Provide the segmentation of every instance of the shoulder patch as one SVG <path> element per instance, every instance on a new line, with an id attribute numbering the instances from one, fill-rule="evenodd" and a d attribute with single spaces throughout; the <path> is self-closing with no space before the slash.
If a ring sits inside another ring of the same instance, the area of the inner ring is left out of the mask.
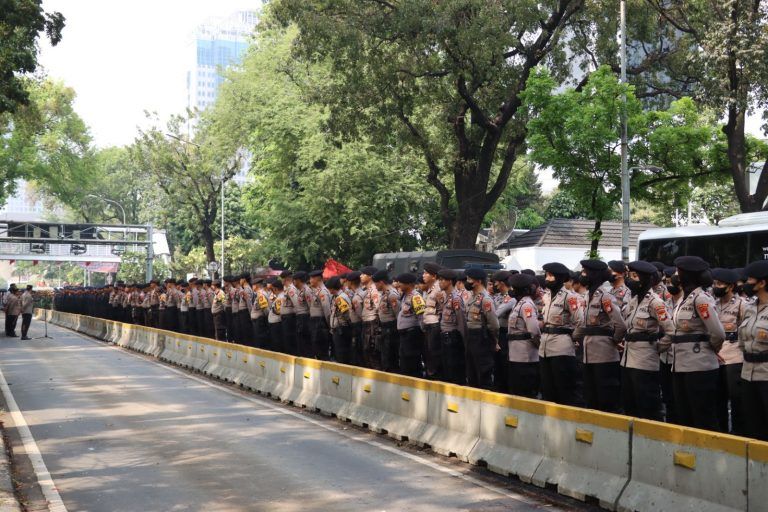
<path id="1" fill-rule="evenodd" d="M 512 299 L 512 297 L 508 295 L 506 295 L 503 300 L 504 303 L 507 303 L 511 301 Z"/>
<path id="2" fill-rule="evenodd" d="M 488 300 L 483 300 L 483 309 L 487 312 L 491 312 L 493 307 L 492 301 Z"/>
<path id="3" fill-rule="evenodd" d="M 425 303 L 423 298 L 418 294 L 414 294 L 411 300 L 413 308 L 414 313 L 417 315 L 423 314 L 425 310 Z"/>
<path id="4" fill-rule="evenodd" d="M 568 298 L 568 304 L 570 308 L 572 311 L 576 311 L 578 309 L 579 303 L 578 298 L 574 296 Z"/>
<path id="5" fill-rule="evenodd" d="M 525 306 L 523 309 L 523 311 L 525 318 L 531 318 L 533 315 L 533 308 L 532 308 L 529 306 Z"/>
<path id="6" fill-rule="evenodd" d="M 701 318 L 707 320 L 705 319 L 709 319 L 710 315 L 709 310 L 709 304 L 705 303 L 702 303 L 697 305 L 697 309 Z"/>
<path id="7" fill-rule="evenodd" d="M 461 305 L 460 300 L 458 297 L 454 297 L 451 301 L 452 307 L 454 310 L 459 310 L 461 309 Z"/>
<path id="8" fill-rule="evenodd" d="M 663 321 L 667 320 L 667 312 L 666 307 L 662 305 L 658 305 L 655 309 L 658 320 Z"/>
<path id="9" fill-rule="evenodd" d="M 612 303 L 610 299 L 603 299 L 602 302 L 603 309 L 608 313 L 612 312 Z"/>

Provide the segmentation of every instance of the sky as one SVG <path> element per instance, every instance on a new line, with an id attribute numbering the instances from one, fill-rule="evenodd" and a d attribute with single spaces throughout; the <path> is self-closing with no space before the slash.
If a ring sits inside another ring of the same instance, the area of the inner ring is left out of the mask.
<path id="1" fill-rule="evenodd" d="M 137 134 L 137 126 L 146 126 L 145 110 L 158 112 L 163 120 L 173 113 L 182 113 L 186 107 L 186 72 L 194 58 L 192 35 L 196 27 L 211 17 L 225 17 L 239 10 L 254 10 L 262 3 L 258 0 L 134 0 L 130 2 L 110 0 L 43 0 L 45 11 L 59 11 L 67 18 L 62 40 L 55 48 L 41 39 L 39 62 L 51 78 L 59 79 L 76 91 L 75 109 L 89 126 L 96 145 L 102 147 L 130 144 Z"/>

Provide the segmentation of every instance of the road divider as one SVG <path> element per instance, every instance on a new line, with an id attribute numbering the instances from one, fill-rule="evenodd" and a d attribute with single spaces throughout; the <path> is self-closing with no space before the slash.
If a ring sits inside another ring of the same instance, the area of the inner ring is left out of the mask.
<path id="1" fill-rule="evenodd" d="M 559 493 L 598 504 L 608 510 L 635 511 L 768 511 L 768 443 L 737 437 L 507 395 L 330 362 L 304 358 L 162 330 L 67 313 L 51 312 L 48 319 L 51 323 L 218 378 L 296 406 L 305 407 L 433 450 L 539 486 L 556 488 Z"/>

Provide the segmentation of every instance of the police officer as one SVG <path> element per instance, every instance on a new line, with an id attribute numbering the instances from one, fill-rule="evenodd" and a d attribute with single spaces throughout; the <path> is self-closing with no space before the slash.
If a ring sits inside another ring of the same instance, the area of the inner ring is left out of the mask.
<path id="1" fill-rule="evenodd" d="M 280 314 L 283 333 L 283 344 L 285 352 L 296 356 L 298 348 L 296 334 L 297 334 L 296 323 L 296 306 L 298 299 L 298 291 L 293 282 L 293 273 L 288 270 L 284 270 L 280 276 L 283 282 L 284 289 L 283 294 L 284 295 Z"/>
<path id="2" fill-rule="evenodd" d="M 21 331 L 21 340 L 30 340 L 28 333 L 31 323 L 32 317 L 34 310 L 34 298 L 32 292 L 33 288 L 32 285 L 27 285 L 20 298 L 20 310 L 22 318 Z"/>
<path id="3" fill-rule="evenodd" d="M 261 348 L 267 348 L 269 341 L 269 332 L 267 318 L 269 311 L 269 301 L 265 292 L 263 284 L 263 278 L 257 277 L 252 280 L 252 286 L 253 296 L 250 314 L 254 342 L 254 346 Z"/>
<path id="4" fill-rule="evenodd" d="M 511 311 L 507 320 L 508 326 L 507 340 L 508 350 L 508 389 L 511 394 L 537 399 L 539 391 L 539 349 L 541 334 L 538 318 L 538 311 L 533 299 L 535 278 L 526 274 L 515 274 L 510 277 L 511 293 L 515 300 L 515 304 Z"/>
<path id="5" fill-rule="evenodd" d="M 240 342 L 245 345 L 250 346 L 254 345 L 251 315 L 253 300 L 253 292 L 250 281 L 251 277 L 249 273 L 245 272 L 239 276 L 239 283 L 240 287 L 239 294 L 238 324 L 239 328 Z"/>
<path id="6" fill-rule="evenodd" d="M 582 322 L 583 313 L 579 306 L 579 300 L 576 294 L 566 289 L 563 284 L 570 279 L 570 270 L 561 263 L 553 262 L 544 265 L 546 290 L 543 296 L 543 304 L 542 319 L 543 325 L 539 349 L 542 399 L 568 405 L 577 405 L 575 345 L 573 339 L 574 328 Z"/>
<path id="7" fill-rule="evenodd" d="M 344 290 L 339 277 L 335 276 L 327 280 L 325 285 L 332 297 L 332 305 L 330 313 L 330 325 L 334 346 L 334 352 L 337 362 L 345 364 L 350 364 L 352 359 L 352 323 L 351 319 L 352 301 L 348 295 Z"/>
<path id="8" fill-rule="evenodd" d="M 622 405 L 625 414 L 642 418 L 662 421 L 661 400 L 660 361 L 659 352 L 668 350 L 670 343 L 670 333 L 675 329 L 666 304 L 653 290 L 660 280 L 660 274 L 652 264 L 642 261 L 635 261 L 628 264 L 629 273 L 625 283 L 632 295 L 630 302 L 627 320 L 627 333 L 625 337 L 625 345 L 621 360 L 622 372 L 621 377 Z"/>
<path id="9" fill-rule="evenodd" d="M 204 311 L 203 315 L 204 325 L 204 336 L 210 337 L 214 336 L 214 332 L 212 312 L 212 305 L 215 292 L 212 286 L 212 279 L 205 279 L 203 282 L 203 290 L 204 294 L 201 296 L 201 300 Z"/>
<path id="10" fill-rule="evenodd" d="M 422 376 L 421 365 L 424 348 L 424 336 L 420 324 L 420 320 L 426 309 L 425 301 L 415 289 L 417 279 L 415 275 L 410 273 L 399 274 L 396 279 L 400 285 L 401 297 L 400 306 L 397 319 L 397 326 L 400 343 L 400 368 L 402 373 L 406 375 L 420 377 Z"/>
<path id="11" fill-rule="evenodd" d="M 190 318 L 191 296 L 191 292 L 188 287 L 188 283 L 184 281 L 178 281 L 177 284 L 181 297 L 179 303 L 179 325 L 178 332 L 187 334 L 190 333 Z"/>
<path id="12" fill-rule="evenodd" d="M 323 271 L 318 269 L 309 273 L 310 289 L 309 299 L 310 331 L 310 349 L 312 357 L 322 360 L 329 359 L 331 338 L 330 334 L 331 294 L 323 282 Z"/>
<path id="13" fill-rule="evenodd" d="M 361 288 L 361 272 L 357 271 L 352 271 L 345 274 L 345 278 L 347 287 L 346 293 L 351 301 L 350 319 L 352 324 L 352 364 L 360 366 L 363 365 L 362 314 L 363 308 L 365 290 Z"/>
<path id="14" fill-rule="evenodd" d="M 509 271 L 502 270 L 494 273 L 491 279 L 493 291 L 492 299 L 493 298 L 500 327 L 499 332 L 499 342 L 500 350 L 494 354 L 494 390 L 498 392 L 509 393 L 508 383 L 509 349 L 507 342 L 507 333 L 509 316 L 516 303 L 516 299 L 510 296 L 508 281 L 511 275 Z"/>
<path id="15" fill-rule="evenodd" d="M 673 351 L 671 349 L 660 353 L 660 371 L 662 394 L 662 399 L 664 406 L 664 413 L 665 421 L 669 423 L 678 423 L 677 416 L 675 409 L 672 373 L 672 355 Z M 664 282 L 664 290 L 666 290 L 667 296 L 666 300 L 667 308 L 672 317 L 677 305 L 682 299 L 683 293 L 679 283 L 679 276 L 675 275 L 676 269 L 673 267 L 665 267 L 662 273 Z"/>
<path id="16" fill-rule="evenodd" d="M 422 316 L 422 320 L 425 338 L 424 360 L 427 378 L 438 380 L 442 379 L 442 369 L 440 312 L 446 299 L 438 283 L 438 273 L 442 267 L 434 262 L 426 262 L 424 266 L 424 270 L 421 276 L 424 286 L 425 311 Z"/>
<path id="17" fill-rule="evenodd" d="M 624 337 L 626 326 L 617 300 L 603 284 L 612 276 L 606 263 L 599 260 L 581 260 L 582 272 L 579 283 L 588 287 L 588 300 L 583 320 L 575 330 L 573 339 L 583 345 L 584 380 L 584 398 L 586 407 L 607 412 L 618 412 L 620 408 L 620 376 L 619 353 L 617 347 Z"/>
<path id="18" fill-rule="evenodd" d="M 215 339 L 219 341 L 226 341 L 226 320 L 225 313 L 227 298 L 226 293 L 222 290 L 218 281 L 212 283 L 213 295 L 211 310 L 213 320 Z"/>
<path id="19" fill-rule="evenodd" d="M 631 297 L 631 292 L 625 284 L 625 275 L 627 268 L 624 262 L 619 260 L 608 261 L 608 266 L 610 274 L 608 281 L 610 284 L 609 292 L 615 297 L 619 305 L 623 317 L 626 318 L 628 313 L 629 304 Z"/>
<path id="20" fill-rule="evenodd" d="M 468 288 L 472 289 L 473 295 L 467 306 L 467 332 L 465 344 L 466 350 L 466 369 L 468 385 L 491 390 L 493 386 L 494 354 L 500 350 L 498 335 L 499 331 L 499 325 L 493 300 L 486 290 L 486 274 L 482 269 L 472 268 L 466 270 Z"/>
<path id="21" fill-rule="evenodd" d="M 239 276 L 229 276 L 228 281 L 228 307 L 229 315 L 227 325 L 227 340 L 234 343 L 240 343 L 242 342 L 239 324 L 240 301 L 241 291 Z"/>
<path id="22" fill-rule="evenodd" d="M 399 310 L 400 296 L 396 289 L 390 285 L 388 273 L 384 271 L 378 271 L 371 277 L 379 294 L 377 315 L 379 320 L 380 337 L 381 367 L 383 371 L 394 372 L 399 372 L 399 341 L 397 329 L 397 317 Z"/>
<path id="23" fill-rule="evenodd" d="M 282 316 L 285 298 L 283 282 L 279 279 L 273 278 L 268 283 L 268 288 L 270 292 L 269 299 L 269 312 L 268 316 L 269 336 L 269 345 L 267 349 L 284 353 L 285 349 L 283 336 L 286 331 L 282 325 L 283 315 Z"/>
<path id="24" fill-rule="evenodd" d="M 378 270 L 375 266 L 365 266 L 360 269 L 360 275 L 362 302 L 361 321 L 362 319 L 362 336 L 363 364 L 367 367 L 377 369 L 381 368 L 380 338 L 378 311 L 380 297 L 379 293 L 374 284 L 372 277 Z"/>
<path id="25" fill-rule="evenodd" d="M 712 283 L 708 263 L 696 256 L 683 256 L 677 258 L 674 262 L 683 292 L 683 299 L 677 305 L 673 313 L 674 331 L 672 335 L 672 365 L 673 389 L 678 422 L 685 426 L 714 430 L 719 430 L 716 403 L 716 398 L 719 375 L 719 364 L 717 356 L 725 337 L 725 332 L 717 314 L 715 300 L 703 289 Z"/>
<path id="26" fill-rule="evenodd" d="M 712 270 L 713 284 L 712 293 L 716 300 L 716 310 L 725 331 L 726 338 L 718 354 L 721 364 L 719 369 L 720 375 L 718 390 L 718 418 L 721 430 L 739 435 L 745 435 L 745 428 L 741 403 L 741 376 L 743 361 L 743 352 L 739 346 L 737 330 L 743 319 L 746 303 L 744 299 L 734 293 L 735 287 L 739 277 L 735 271 L 727 269 L 717 268 Z"/>
<path id="27" fill-rule="evenodd" d="M 172 278 L 168 278 L 166 286 L 166 310 L 165 314 L 166 318 L 165 330 L 178 331 L 179 307 L 179 292 L 176 285 L 176 280 Z"/>
<path id="28" fill-rule="evenodd" d="M 444 380 L 461 385 L 465 384 L 466 380 L 465 374 L 466 362 L 464 339 L 467 327 L 465 306 L 460 293 L 455 289 L 456 271 L 449 269 L 439 269 L 438 274 L 438 284 L 444 297 L 440 314 L 440 334 L 442 346 L 440 351 L 442 359 L 441 364 Z"/>
<path id="29" fill-rule="evenodd" d="M 742 370 L 743 388 L 742 401 L 746 417 L 746 424 L 748 436 L 768 442 L 768 261 L 753 262 L 745 268 L 746 281 L 743 285 L 744 295 L 757 297 L 746 307 L 744 319 L 738 330 L 739 343 L 744 352 L 744 361 Z"/>

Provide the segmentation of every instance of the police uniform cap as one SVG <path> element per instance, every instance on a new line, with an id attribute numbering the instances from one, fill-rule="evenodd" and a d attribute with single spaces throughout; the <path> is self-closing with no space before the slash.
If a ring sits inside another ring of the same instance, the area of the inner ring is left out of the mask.
<path id="1" fill-rule="evenodd" d="M 663 262 L 657 261 L 651 262 L 652 266 L 653 264 L 659 272 L 664 272 L 664 271 L 667 267 Z"/>
<path id="2" fill-rule="evenodd" d="M 190 278 L 188 282 L 191 284 L 194 283 L 198 282 L 198 278 L 197 277 L 194 277 Z"/>
<path id="3" fill-rule="evenodd" d="M 438 273 L 442 268 L 441 266 L 433 262 L 426 262 L 423 266 L 425 272 L 426 272 L 433 275 L 438 275 Z"/>
<path id="4" fill-rule="evenodd" d="M 536 278 L 527 274 L 520 273 L 512 275 L 509 279 L 509 283 L 511 287 L 521 289 L 528 287 L 536 282 Z"/>
<path id="5" fill-rule="evenodd" d="M 249 273 L 245 272 L 238 277 L 241 279 L 249 280 L 251 276 L 250 275 Z"/>
<path id="6" fill-rule="evenodd" d="M 361 273 L 357 271 L 351 271 L 353 272 L 348 272 L 346 275 L 346 279 L 349 281 L 356 281 L 360 279 Z"/>
<path id="7" fill-rule="evenodd" d="M 600 260 L 592 259 L 581 260 L 580 263 L 583 269 L 594 271 L 603 271 L 608 269 L 608 265 L 604 262 Z"/>
<path id="8" fill-rule="evenodd" d="M 253 279 L 252 280 L 252 284 L 260 284 L 264 282 L 264 279 L 261 277 L 257 277 Z"/>
<path id="9" fill-rule="evenodd" d="M 280 290 L 284 289 L 284 285 L 283 282 L 278 279 L 275 279 L 273 283 L 271 283 L 273 287 L 279 290 Z"/>
<path id="10" fill-rule="evenodd" d="M 534 270 L 530 269 L 524 269 L 520 271 L 522 272 L 521 273 L 525 274 L 536 277 L 536 273 Z"/>
<path id="11" fill-rule="evenodd" d="M 415 284 L 417 279 L 415 274 L 409 273 L 402 273 L 395 278 L 395 281 L 397 281 L 403 284 Z"/>
<path id="12" fill-rule="evenodd" d="M 371 276 L 372 276 L 378 272 L 378 268 L 377 268 L 373 266 L 364 266 L 359 269 L 360 274 L 365 274 Z"/>
<path id="13" fill-rule="evenodd" d="M 740 280 L 745 281 L 746 279 L 745 268 L 736 268 L 732 269 L 737 275 L 739 279 Z"/>
<path id="14" fill-rule="evenodd" d="M 654 264 L 644 261 L 633 261 L 627 265 L 630 271 L 651 275 L 658 275 L 658 270 Z"/>
<path id="15" fill-rule="evenodd" d="M 302 271 L 298 271 L 293 275 L 294 279 L 296 279 L 300 281 L 305 282 L 308 280 L 308 276 L 307 272 Z"/>
<path id="16" fill-rule="evenodd" d="M 292 277 L 293 273 L 289 270 L 284 270 L 280 273 L 280 277 L 283 278 L 288 278 Z"/>
<path id="17" fill-rule="evenodd" d="M 457 273 L 456 271 L 451 269 L 444 268 L 439 270 L 437 275 L 438 277 L 443 279 L 452 280 L 452 281 L 457 279 Z"/>
<path id="18" fill-rule="evenodd" d="M 457 281 L 461 281 L 466 282 L 466 278 L 467 278 L 465 271 L 461 270 L 458 270 L 457 273 Z"/>
<path id="19" fill-rule="evenodd" d="M 685 271 L 694 272 L 702 272 L 708 269 L 709 265 L 706 261 L 701 258 L 697 256 L 680 256 L 674 260 L 674 264 L 677 268 Z"/>
<path id="20" fill-rule="evenodd" d="M 676 271 L 675 267 L 665 267 L 664 271 L 663 272 L 666 277 L 670 277 L 674 275 Z"/>
<path id="21" fill-rule="evenodd" d="M 739 274 L 733 270 L 729 269 L 721 268 L 715 268 L 711 270 L 712 278 L 715 280 L 723 282 L 723 283 L 732 284 L 736 283 L 739 279 Z"/>
<path id="22" fill-rule="evenodd" d="M 323 273 L 323 270 L 321 270 L 317 269 L 319 270 L 314 270 L 308 273 L 309 277 L 322 277 Z"/>
<path id="23" fill-rule="evenodd" d="M 495 272 L 492 277 L 492 281 L 496 281 L 505 282 L 509 279 L 510 275 L 511 275 L 509 271 L 504 270 L 500 270 L 500 271 Z"/>
<path id="24" fill-rule="evenodd" d="M 280 281 L 277 277 L 273 276 L 266 280 L 266 283 L 270 285 L 274 285 L 276 282 L 280 282 Z"/>
<path id="25" fill-rule="evenodd" d="M 189 284 L 185 281 L 182 280 L 175 283 L 179 286 L 184 287 L 188 285 Z"/>
<path id="26" fill-rule="evenodd" d="M 754 278 L 759 280 L 768 279 L 768 260 L 762 260 L 751 263 L 744 270 L 746 277 Z"/>
<path id="27" fill-rule="evenodd" d="M 558 262 L 552 262 L 543 265 L 543 270 L 552 274 L 561 276 L 570 277 L 571 273 L 569 269 L 563 264 Z M 524 274 L 535 276 L 535 273 L 529 273 L 524 270 L 523 271 Z"/>
<path id="28" fill-rule="evenodd" d="M 213 281 L 211 280 L 213 279 L 205 279 L 204 281 L 203 279 L 203 284 L 207 285 L 211 285 Z"/>
<path id="29" fill-rule="evenodd" d="M 425 284 L 423 277 L 423 274 L 418 274 L 416 278 L 416 283 L 419 284 Z"/>
<path id="30" fill-rule="evenodd" d="M 372 276 L 372 280 L 375 282 L 386 282 L 389 280 L 389 276 L 387 271 L 383 270 L 375 272 Z"/>
<path id="31" fill-rule="evenodd" d="M 479 268 L 470 268 L 465 270 L 465 273 L 468 278 L 475 280 L 483 280 L 487 277 L 485 271 Z"/>
<path id="32" fill-rule="evenodd" d="M 617 273 L 623 273 L 625 272 L 627 267 L 625 263 L 623 261 L 619 260 L 612 260 L 608 262 L 608 267 L 613 271 Z"/>
<path id="33" fill-rule="evenodd" d="M 341 282 L 339 277 L 338 276 L 334 276 L 330 278 L 325 282 L 325 286 L 330 289 L 338 290 L 341 289 Z"/>

